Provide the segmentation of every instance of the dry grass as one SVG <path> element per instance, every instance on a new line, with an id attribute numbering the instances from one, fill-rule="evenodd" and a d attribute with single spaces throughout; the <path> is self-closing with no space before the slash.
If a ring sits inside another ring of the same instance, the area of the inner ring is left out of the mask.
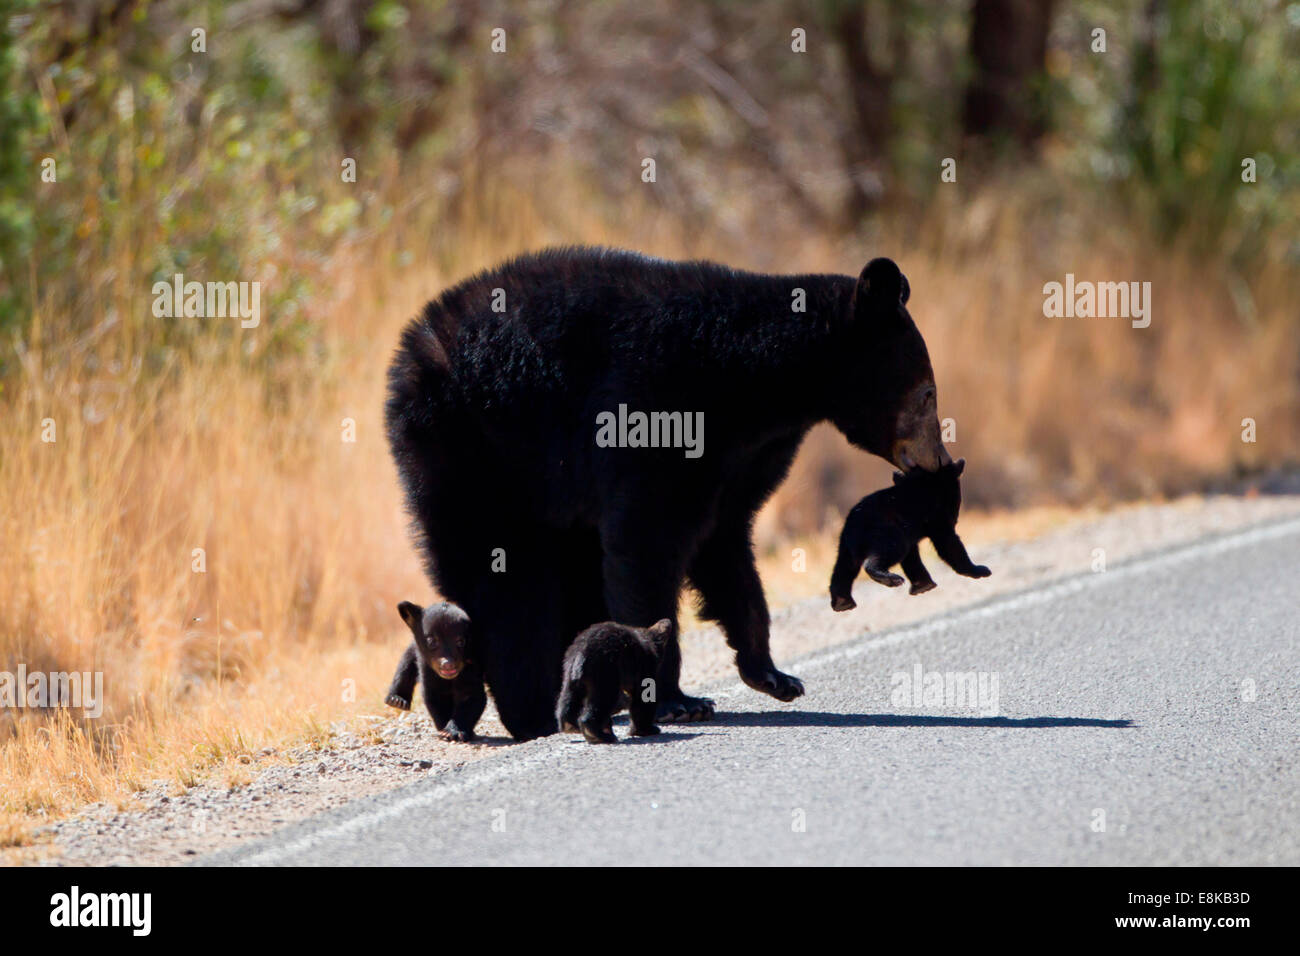
<path id="1" fill-rule="evenodd" d="M 319 736 L 330 722 L 375 709 L 375 691 L 391 672 L 397 638 L 396 601 L 429 593 L 405 536 L 396 485 L 380 431 L 383 366 L 407 307 L 386 315 L 365 333 L 346 321 L 326 334 L 326 360 L 268 399 L 264 378 L 236 353 L 185 361 L 159 377 L 93 375 L 61 368 L 44 375 L 39 354 L 31 353 L 3 420 L 0 526 L 0 660 L 36 671 L 102 671 L 106 702 L 102 719 L 82 722 L 59 712 L 5 712 L 12 722 L 0 747 L 3 814 L 27 818 L 63 812 L 91 801 L 117 800 L 161 777 L 183 786 L 265 748 Z M 376 318 L 347 295 L 338 301 L 339 314 Z M 54 419 L 57 441 L 41 442 L 42 421 Z M 343 442 L 343 419 L 356 420 L 356 443 Z M 198 547 L 206 570 L 195 571 Z"/>
<path id="2" fill-rule="evenodd" d="M 606 241 L 660 254 L 709 255 L 758 268 L 850 270 L 868 256 L 805 235 L 767 242 L 756 253 L 747 235 L 723 236 L 706 246 L 650 212 L 625 225 L 581 221 L 579 196 L 548 184 L 558 214 L 547 214 L 517 195 L 458 209 L 455 237 L 404 244 L 398 232 L 342 256 L 330 271 L 329 302 L 318 317 L 320 351 L 281 368 L 273 384 L 255 366 L 256 332 L 147 376 L 133 369 L 134 344 L 108 335 L 71 360 L 40 351 L 38 322 L 17 379 L 5 383 L 0 437 L 0 660 L 7 669 L 103 671 L 107 703 L 102 719 L 84 722 L 63 712 L 11 712 L 0 727 L 0 845 L 23 842 L 31 823 L 98 801 L 121 803 L 158 778 L 184 788 L 205 777 L 240 784 L 257 752 L 295 740 L 327 744 L 330 726 L 381 710 L 380 695 L 402 640 L 394 602 L 430 596 L 406 537 L 395 479 L 381 432 L 383 372 L 399 326 L 440 286 L 515 251 L 558 241 Z M 946 233 L 920 230 L 906 244 L 878 243 L 905 264 L 914 292 L 913 309 L 931 345 L 941 386 L 941 412 L 958 422 L 956 452 L 970 458 L 967 499 L 991 505 L 1149 495 L 1285 456 L 1297 441 L 1296 324 L 1283 312 L 1294 299 L 1282 275 L 1254 285 L 1254 320 L 1239 317 L 1228 278 L 1187 261 L 1080 242 L 1049 257 L 1015 227 L 1015 211 L 975 211 Z M 829 568 L 844 507 L 889 475 L 824 429 L 811 436 L 791 478 L 761 520 L 758 536 L 775 604 L 800 596 Z M 1043 319 L 1041 284 L 1068 271 L 1084 277 L 1149 280 L 1155 289 L 1152 328 L 1133 331 L 1123 319 Z M 811 574 L 787 574 L 794 546 L 806 547 Z M 1259 445 L 1241 445 L 1240 419 L 1259 421 Z M 58 441 L 41 442 L 43 420 L 54 419 Z M 342 441 L 345 417 L 356 422 L 356 443 Z M 206 571 L 193 571 L 195 548 L 205 549 Z"/>

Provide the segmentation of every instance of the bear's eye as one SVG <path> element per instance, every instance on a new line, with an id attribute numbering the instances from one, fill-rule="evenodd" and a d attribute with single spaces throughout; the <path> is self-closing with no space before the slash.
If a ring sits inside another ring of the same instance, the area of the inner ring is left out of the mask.
<path id="1" fill-rule="evenodd" d="M 936 394 L 936 390 L 934 386 L 928 386 L 923 393 L 923 400 L 927 401 L 934 401 Z"/>

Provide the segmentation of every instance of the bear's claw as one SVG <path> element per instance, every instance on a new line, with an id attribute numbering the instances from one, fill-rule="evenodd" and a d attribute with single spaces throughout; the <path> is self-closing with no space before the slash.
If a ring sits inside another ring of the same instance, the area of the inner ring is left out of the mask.
<path id="1" fill-rule="evenodd" d="M 805 693 L 804 686 L 800 679 L 780 672 L 772 666 L 753 674 L 741 673 L 742 680 L 750 687 L 784 702 L 789 702 Z"/>
<path id="2" fill-rule="evenodd" d="M 656 719 L 661 722 L 673 723 L 709 720 L 713 718 L 715 710 L 715 703 L 710 698 L 694 697 L 683 694 L 663 701 L 658 704 Z"/>

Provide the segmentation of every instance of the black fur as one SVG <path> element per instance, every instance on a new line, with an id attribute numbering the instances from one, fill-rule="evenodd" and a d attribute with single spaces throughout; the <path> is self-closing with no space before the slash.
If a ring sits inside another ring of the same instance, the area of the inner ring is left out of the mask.
<path id="1" fill-rule="evenodd" d="M 589 627 L 577 637 L 565 653 L 562 667 L 563 681 L 556 709 L 557 726 L 562 730 L 580 730 L 590 743 L 614 743 L 617 739 L 612 731 L 611 716 L 619 706 L 621 693 L 626 695 L 632 735 L 649 736 L 661 732 L 655 724 L 656 698 L 654 691 L 660 656 L 674 629 L 671 619 L 662 619 L 649 628 L 626 627 L 613 622 L 606 622 Z"/>
<path id="2" fill-rule="evenodd" d="M 399 613 L 412 632 L 413 640 L 403 653 L 386 697 L 386 704 L 408 711 L 417 679 L 421 686 L 426 706 L 442 739 L 467 742 L 474 738 L 474 728 L 486 705 L 483 674 L 473 657 L 470 619 L 461 608 L 449 603 L 423 608 L 410 602 L 402 602 L 398 607 Z"/>
<path id="3" fill-rule="evenodd" d="M 668 262 L 626 252 L 583 248 L 553 250 L 519 258 L 448 289 L 406 328 L 389 371 L 386 428 L 426 566 L 439 591 L 466 609 L 475 623 L 486 679 L 506 729 L 519 740 L 554 732 L 563 653 L 573 635 L 603 619 L 641 626 L 676 614 L 680 588 L 688 581 L 698 590 L 703 616 L 721 624 L 746 684 L 787 702 L 803 693 L 801 682 L 775 669 L 768 648 L 769 619 L 749 540 L 754 514 L 785 477 L 805 433 L 815 423 L 831 419 L 854 444 L 900 465 L 934 469 L 943 460 L 930 361 L 923 341 L 905 308 L 905 279 L 890 260 L 874 259 L 860 275 L 756 275 L 705 262 Z M 704 456 L 687 460 L 681 448 L 599 448 L 595 441 L 597 415 L 622 403 L 634 410 L 704 413 Z M 713 703 L 684 695 L 679 686 L 680 650 L 672 637 L 660 661 L 661 719 L 707 718 Z M 493 571 L 494 549 L 503 549 L 506 571 Z M 493 311 L 496 289 L 503 289 L 505 312 Z"/>
<path id="4" fill-rule="evenodd" d="M 936 586 L 918 555 L 917 543 L 928 536 L 940 557 L 961 575 L 977 578 L 990 576 L 988 567 L 973 565 L 955 529 L 961 502 L 959 477 L 965 465 L 962 458 L 932 473 L 918 472 L 894 475 L 894 486 L 874 493 L 860 500 L 848 514 L 840 538 L 838 554 L 830 585 L 833 610 L 845 611 L 857 606 L 851 595 L 852 585 L 860 567 L 876 582 L 892 587 L 900 586 L 904 579 L 888 569 L 899 562 L 911 583 L 910 594 L 922 594 Z"/>

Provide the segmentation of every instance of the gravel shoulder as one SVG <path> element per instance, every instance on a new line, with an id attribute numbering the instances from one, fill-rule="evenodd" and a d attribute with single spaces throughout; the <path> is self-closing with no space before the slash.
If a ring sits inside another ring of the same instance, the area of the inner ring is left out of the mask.
<path id="1" fill-rule="evenodd" d="M 163 782 L 138 794 L 139 808 L 123 811 L 107 805 L 92 806 L 80 815 L 43 828 L 37 845 L 6 856 L 5 862 L 56 865 L 165 865 L 192 862 L 197 856 L 244 845 L 299 820 L 360 798 L 395 790 L 420 775 L 443 772 L 508 751 L 512 746 L 490 705 L 479 727 L 482 741 L 469 745 L 440 742 L 423 712 L 394 716 L 376 697 L 373 714 L 363 718 L 369 729 L 338 731 L 321 749 L 301 748 L 266 754 L 250 768 L 250 782 L 235 788 L 203 783 L 178 796 Z M 885 589 L 860 580 L 854 592 L 859 608 L 841 615 L 832 612 L 824 592 L 773 611 L 773 652 L 778 664 L 860 637 L 864 632 L 905 624 L 1025 588 L 1094 569 L 1102 559 L 1109 566 L 1146 553 L 1211 535 L 1300 514 L 1300 494 L 1289 488 L 1283 493 L 1258 496 L 1227 495 L 1190 498 L 1164 504 L 1128 506 L 1105 513 L 1070 516 L 1044 532 L 1029 524 L 973 515 L 963 518 L 960 529 L 974 560 L 991 566 L 995 575 L 980 582 L 958 577 L 932 556 L 926 561 L 940 587 L 927 594 L 909 598 L 905 588 Z M 716 628 L 701 628 L 683 634 L 683 684 L 689 691 L 729 680 L 735 673 L 728 647 Z M 830 565 L 809 567 L 810 589 L 829 576 Z"/>

